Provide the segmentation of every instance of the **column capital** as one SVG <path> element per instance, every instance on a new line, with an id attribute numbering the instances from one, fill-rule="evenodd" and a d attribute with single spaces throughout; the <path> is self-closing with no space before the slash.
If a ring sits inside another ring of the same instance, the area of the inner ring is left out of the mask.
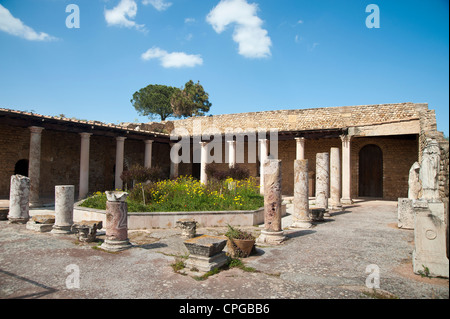
<path id="1" fill-rule="evenodd" d="M 198 143 L 203 147 L 204 147 L 210 143 L 208 142 L 202 142 L 204 141 Z"/>
<path id="2" fill-rule="evenodd" d="M 126 137 L 116 137 L 116 140 L 119 141 L 124 141 L 128 138 Z"/>
<path id="3" fill-rule="evenodd" d="M 229 144 L 236 144 L 236 141 L 234 140 L 230 140 L 226 142 Z"/>
<path id="4" fill-rule="evenodd" d="M 90 133 L 82 132 L 84 133 L 79 133 L 81 137 L 81 138 L 86 139 L 88 139 L 94 134 Z"/>
<path id="5" fill-rule="evenodd" d="M 32 133 L 42 134 L 40 133 L 45 129 L 42 127 L 33 126 L 29 127 L 29 128 Z"/>
<path id="6" fill-rule="evenodd" d="M 349 135 L 340 135 L 340 137 L 342 141 L 342 142 L 347 143 L 345 142 L 350 142 L 353 136 Z"/>
<path id="7" fill-rule="evenodd" d="M 153 144 L 154 140 L 145 140 L 144 143 L 147 144 Z"/>
<path id="8" fill-rule="evenodd" d="M 294 139 L 298 142 L 303 142 L 307 139 L 304 137 L 297 137 Z"/>

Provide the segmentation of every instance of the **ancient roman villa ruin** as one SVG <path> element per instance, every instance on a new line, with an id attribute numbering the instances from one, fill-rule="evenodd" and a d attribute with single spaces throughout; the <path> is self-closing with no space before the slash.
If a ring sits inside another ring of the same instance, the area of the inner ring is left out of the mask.
<path id="1" fill-rule="evenodd" d="M 3 215 L 11 222 L 29 223 L 28 208 L 39 206 L 49 199 L 55 199 L 54 225 L 47 230 L 57 234 L 78 231 L 81 240 L 88 241 L 95 237 L 95 230 L 105 227 L 108 239 L 101 245 L 105 250 L 119 251 L 130 247 L 126 229 L 152 228 L 127 218 L 125 201 L 127 193 L 109 192 L 106 213 L 114 217 L 102 220 L 95 213 L 85 212 L 80 218 L 73 213 L 74 202 L 84 199 L 94 192 L 122 189 L 121 173 L 135 164 L 161 167 L 168 178 L 191 175 L 205 184 L 208 182 L 205 167 L 210 163 L 220 169 L 238 164 L 246 168 L 259 182 L 265 199 L 262 219 L 249 221 L 249 225 L 265 224 L 257 243 L 267 245 L 282 245 L 285 239 L 281 225 L 282 207 L 282 196 L 293 197 L 293 228 L 309 229 L 314 221 L 352 204 L 356 198 L 398 201 L 398 228 L 414 229 L 413 267 L 417 274 L 426 267 L 432 276 L 448 277 L 449 265 L 448 257 L 449 143 L 437 129 L 435 112 L 426 104 L 401 103 L 389 104 L 274 111 L 201 117 L 157 123 L 123 123 L 119 125 L 49 116 L 0 108 L 0 142 L 2 150 L 0 170 L 0 197 L 9 200 L 10 206 Z M 186 214 L 168 222 L 166 226 L 185 225 L 186 246 L 193 256 L 188 262 L 206 271 L 223 264 L 223 239 L 210 237 L 195 238 L 195 221 L 205 224 L 206 218 Z M 91 220 L 91 224 L 82 224 L 80 219 Z M 214 247 L 215 251 L 205 251 L 206 247 Z"/>

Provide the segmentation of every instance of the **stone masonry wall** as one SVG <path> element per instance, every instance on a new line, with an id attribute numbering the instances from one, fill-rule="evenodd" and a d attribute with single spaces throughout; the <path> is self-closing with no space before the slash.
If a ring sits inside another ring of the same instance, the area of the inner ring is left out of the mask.
<path id="1" fill-rule="evenodd" d="M 341 107 L 334 107 L 311 109 L 285 110 L 238 114 L 220 115 L 208 117 L 198 117 L 170 122 L 166 122 L 166 130 L 171 132 L 172 128 L 180 128 L 185 129 L 188 134 L 192 135 L 200 133 L 193 126 L 200 124 L 202 132 L 209 128 L 216 128 L 219 132 L 224 133 L 227 129 L 247 131 L 254 131 L 260 128 L 270 129 L 271 128 L 276 128 L 280 131 L 289 131 L 323 129 L 344 128 L 354 126 L 359 126 L 404 121 L 419 118 L 425 104 L 417 106 L 413 103 L 372 105 Z"/>

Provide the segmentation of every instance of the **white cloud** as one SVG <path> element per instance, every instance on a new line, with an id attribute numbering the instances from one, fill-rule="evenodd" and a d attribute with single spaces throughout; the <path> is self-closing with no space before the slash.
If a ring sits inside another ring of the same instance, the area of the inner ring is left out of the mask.
<path id="1" fill-rule="evenodd" d="M 203 65 L 203 60 L 200 55 L 190 55 L 183 52 L 176 52 L 170 53 L 157 47 L 153 47 L 141 55 L 141 58 L 146 61 L 153 59 L 160 59 L 161 65 L 165 68 L 172 68 L 193 67 L 197 65 Z"/>
<path id="2" fill-rule="evenodd" d="M 173 4 L 170 2 L 165 2 L 165 0 L 143 0 L 142 3 L 142 4 L 147 5 L 149 4 L 153 6 L 156 10 L 160 11 L 164 11 L 168 9 Z"/>
<path id="3" fill-rule="evenodd" d="M 236 24 L 233 36 L 233 40 L 239 44 L 239 54 L 249 58 L 261 58 L 271 56 L 270 48 L 272 43 L 267 31 L 262 28 L 263 21 L 257 15 L 258 7 L 256 3 L 250 4 L 245 0 L 221 0 L 219 4 L 209 13 L 206 19 L 212 26 L 217 33 L 223 32 L 229 24 Z"/>
<path id="4" fill-rule="evenodd" d="M 196 21 L 196 19 L 194 18 L 185 18 L 184 22 L 187 24 L 191 23 L 195 23 Z"/>
<path id="5" fill-rule="evenodd" d="M 131 20 L 136 17 L 137 11 L 137 3 L 133 0 L 120 0 L 119 4 L 111 10 L 105 9 L 104 13 L 106 22 L 110 26 L 116 25 L 118 26 L 122 26 L 130 28 L 134 27 L 139 30 L 144 30 L 144 25 L 140 25 Z"/>
<path id="6" fill-rule="evenodd" d="M 21 37 L 27 40 L 34 41 L 47 41 L 58 40 L 56 38 L 47 34 L 48 33 L 34 31 L 31 27 L 25 25 L 21 20 L 16 18 L 11 14 L 9 10 L 4 7 L 0 4 L 0 31 L 3 31 L 12 35 Z"/>

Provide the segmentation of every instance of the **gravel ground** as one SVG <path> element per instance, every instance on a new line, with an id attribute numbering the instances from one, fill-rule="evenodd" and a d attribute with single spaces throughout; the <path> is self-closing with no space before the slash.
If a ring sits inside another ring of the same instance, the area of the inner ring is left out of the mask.
<path id="1" fill-rule="evenodd" d="M 49 233 L 36 233 L 26 229 L 24 225 L 12 225 L 0 220 L 0 298 L 47 298 L 51 299 L 68 298 L 102 298 L 201 299 L 356 299 L 381 298 L 420 299 L 449 298 L 449 283 L 447 279 L 437 278 L 422 278 L 412 273 L 413 231 L 397 229 L 396 225 L 397 219 L 396 202 L 382 201 L 366 201 L 350 206 L 308 230 L 285 230 L 288 239 L 283 245 L 276 247 L 258 247 L 257 254 L 244 260 L 247 266 L 255 268 L 256 272 L 248 272 L 236 268 L 225 270 L 202 281 L 175 272 L 170 265 L 187 254 L 178 229 L 165 230 L 133 231 L 128 234 L 135 247 L 119 253 L 109 253 L 95 248 L 96 244 L 77 244 L 75 236 L 56 236 Z M 380 290 L 366 289 L 367 265 L 377 265 L 380 271 Z M 199 228 L 197 234 L 225 234 L 226 228 Z M 74 265 L 79 271 L 79 288 L 71 287 Z M 287 227 L 292 219 L 289 215 L 283 219 L 283 227 Z M 251 227 L 247 229 L 257 234 L 261 228 Z"/>

